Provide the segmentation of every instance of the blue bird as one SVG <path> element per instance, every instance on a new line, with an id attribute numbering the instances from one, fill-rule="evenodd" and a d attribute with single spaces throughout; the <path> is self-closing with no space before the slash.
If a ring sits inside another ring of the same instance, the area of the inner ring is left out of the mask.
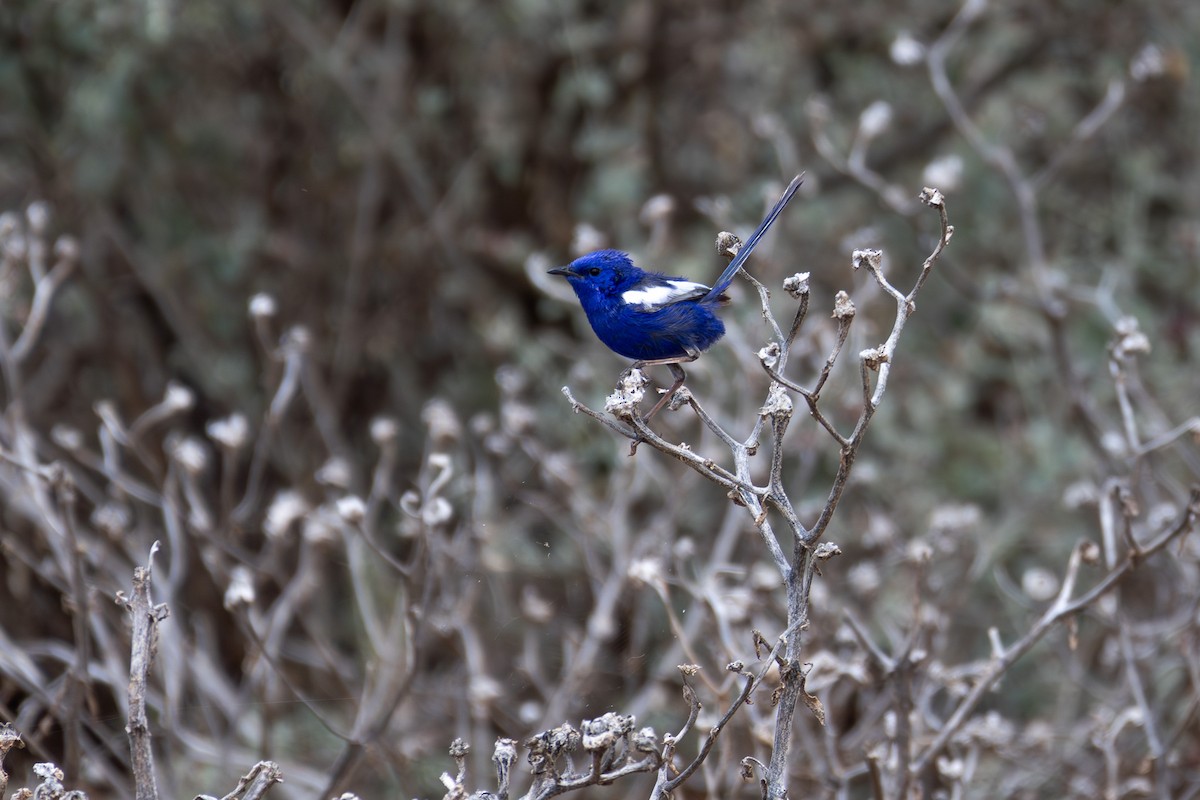
<path id="1" fill-rule="evenodd" d="M 783 194 L 712 287 L 682 278 L 642 270 L 622 251 L 607 249 L 586 254 L 566 266 L 549 270 L 550 274 L 564 276 L 576 294 L 594 332 L 603 343 L 618 354 L 636 360 L 631 368 L 667 365 L 676 381 L 645 418 L 650 419 L 681 388 L 686 376 L 680 364 L 693 361 L 725 334 L 725 327 L 715 310 L 730 301 L 724 293 L 759 241 L 795 194 L 804 176 L 799 174 L 791 182 Z"/>

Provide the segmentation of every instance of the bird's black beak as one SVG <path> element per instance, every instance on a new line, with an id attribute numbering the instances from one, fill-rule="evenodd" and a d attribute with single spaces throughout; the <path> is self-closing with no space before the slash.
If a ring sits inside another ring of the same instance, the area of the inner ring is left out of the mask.
<path id="1" fill-rule="evenodd" d="M 569 277 L 575 275 L 567 265 L 562 267 L 558 267 L 548 270 L 548 274 Z"/>

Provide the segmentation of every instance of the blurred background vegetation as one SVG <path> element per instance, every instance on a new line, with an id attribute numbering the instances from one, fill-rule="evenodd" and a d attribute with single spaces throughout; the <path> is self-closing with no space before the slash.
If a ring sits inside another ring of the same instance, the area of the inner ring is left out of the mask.
<path id="1" fill-rule="evenodd" d="M 569 411 L 558 390 L 565 382 L 596 406 L 624 365 L 595 342 L 574 302 L 538 277 L 591 241 L 632 250 L 644 265 L 706 281 L 721 269 L 710 244 L 717 229 L 751 227 L 781 184 L 802 169 L 809 178 L 753 271 L 772 287 L 793 271 L 812 271 L 815 308 L 868 283 L 848 270 L 852 247 L 882 246 L 899 284 L 912 281 L 936 228 L 911 202 L 925 183 L 946 191 L 957 234 L 908 328 L 890 388 L 833 535 L 850 557 L 827 570 L 823 636 L 833 636 L 839 604 L 857 593 L 874 625 L 904 624 L 917 578 L 897 576 L 911 540 L 970 533 L 924 576 L 958 598 L 944 658 L 985 654 L 984 629 L 1009 613 L 1017 630 L 1026 613 L 1005 594 L 1033 564 L 1056 569 L 1095 522 L 1067 490 L 1096 481 L 1108 456 L 1080 429 L 1045 319 L 1018 299 L 1034 279 L 1017 208 L 1003 180 L 957 132 L 910 48 L 937 38 L 959 11 L 958 3 L 521 0 L 262 0 L 17 0 L 0 6 L 0 209 L 48 201 L 55 231 L 79 238 L 80 266 L 57 298 L 39 347 L 24 366 L 24 409 L 35 429 L 97 429 L 94 403 L 108 398 L 130 418 L 157 403 L 172 380 L 192 388 L 197 400 L 180 430 L 202 435 L 207 422 L 239 410 L 258 421 L 275 390 L 246 305 L 259 292 L 274 298 L 280 326 L 305 325 L 347 456 L 364 475 L 373 453 L 370 422 L 382 414 L 399 421 L 398 494 L 419 483 L 430 449 L 454 451 L 457 477 L 448 495 L 462 529 L 489 528 L 479 561 L 463 567 L 490 586 L 480 619 L 519 628 L 521 588 L 532 584 L 556 609 L 546 632 L 565 636 L 585 624 L 593 598 L 572 588 L 613 540 L 577 541 L 560 526 L 564 490 L 606 503 L 608 480 L 635 483 L 626 520 L 672 546 L 685 538 L 703 550 L 726 504 L 669 464 L 628 465 L 622 445 Z M 1182 0 L 1123 3 L 1015 1 L 988 5 L 951 55 L 949 71 L 971 118 L 1031 173 L 1053 161 L 1056 172 L 1037 193 L 1048 264 L 1041 276 L 1064 302 L 1069 356 L 1102 412 L 1115 413 L 1105 354 L 1117 318 L 1132 314 L 1154 345 L 1142 376 L 1162 420 L 1195 414 L 1200 333 L 1200 178 L 1198 174 L 1200 5 Z M 375 778 L 399 794 L 437 794 L 445 744 L 463 731 L 454 706 L 456 647 L 422 654 L 445 701 L 417 703 L 396 725 L 436 720 Z M 587 715 L 622 707 L 641 685 L 626 664 L 638 652 L 657 662 L 665 621 L 634 620 L 638 600 L 626 599 L 618 639 L 594 683 L 558 711 Z M 307 411 L 288 413 L 270 460 L 265 497 L 283 486 L 321 496 L 315 473 L 331 456 Z M 739 355 L 761 346 L 751 294 L 742 290 L 730 337 L 695 369 L 693 392 L 725 396 Z M 500 703 L 477 733 L 522 736 L 547 708 L 499 661 Z M 818 139 L 848 154 L 867 108 L 887 116 L 864 161 L 886 186 L 877 192 L 819 153 Z M 796 497 L 820 507 L 836 453 L 806 453 L 819 439 L 808 429 L 795 433 Z M 1126 83 L 1124 102 L 1096 131 L 1054 161 L 1115 80 Z M 1023 682 L 1005 713 L 1033 716 L 1059 675 Z M 52 586 L 17 591 L 5 590 L 63 624 Z M 31 617 L 5 602 L 0 619 L 15 641 L 38 637 Z M 861 348 L 885 334 L 886 303 L 864 307 Z M 192 589 L 195 613 L 221 618 L 219 583 Z M 288 745 L 321 771 L 338 748 L 319 741 Z M 6 284 L 5 317 L 27 315 L 32 293 Z M 747 540 L 727 556 L 748 571 L 761 553 Z M 642 212 L 655 195 L 674 199 L 664 223 Z M 265 503 L 237 536 L 260 539 Z M 235 645 L 220 660 L 233 673 L 245 654 Z M 6 685 L 2 707 L 18 708 L 22 694 Z M 6 537 L 22 527 L 0 508 Z M 853 398 L 855 374 L 838 384 Z"/>

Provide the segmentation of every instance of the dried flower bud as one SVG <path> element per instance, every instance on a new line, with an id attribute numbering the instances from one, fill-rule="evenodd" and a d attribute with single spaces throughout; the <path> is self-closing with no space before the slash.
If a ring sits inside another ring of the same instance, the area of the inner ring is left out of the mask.
<path id="1" fill-rule="evenodd" d="M 726 257 L 732 260 L 736 256 L 742 245 L 741 239 L 729 231 L 722 231 L 717 235 L 715 244 L 718 255 Z"/>
<path id="2" fill-rule="evenodd" d="M 452 742 L 449 748 L 449 754 L 452 759 L 460 759 L 464 758 L 469 754 L 471 749 L 469 744 L 460 738 L 455 738 Z"/>
<path id="3" fill-rule="evenodd" d="M 5 239 L 17 231 L 20 226 L 20 218 L 15 212 L 7 211 L 0 214 L 0 239 Z"/>
<path id="4" fill-rule="evenodd" d="M 851 320 L 855 315 L 856 309 L 854 304 L 847 292 L 843 291 L 839 291 L 835 296 L 835 302 L 832 317 L 841 320 Z"/>
<path id="5" fill-rule="evenodd" d="M 892 105 L 882 100 L 877 100 L 872 103 L 860 114 L 859 123 L 860 134 L 867 140 L 873 139 L 887 130 L 891 123 L 893 115 Z"/>
<path id="6" fill-rule="evenodd" d="M 302 536 L 305 541 L 315 544 L 327 543 L 336 541 L 338 537 L 340 517 L 327 504 L 321 506 L 304 516 L 301 529 Z"/>
<path id="7" fill-rule="evenodd" d="M 664 576 L 662 564 L 657 558 L 652 557 L 636 558 L 630 564 L 627 574 L 635 583 L 650 585 L 658 585 L 664 581 Z"/>
<path id="8" fill-rule="evenodd" d="M 584 720 L 582 726 L 582 744 L 584 749 L 590 752 L 603 752 L 616 744 L 618 737 L 623 736 L 632 731 L 635 721 L 635 717 L 631 715 L 620 715 L 609 712 L 594 720 Z"/>
<path id="9" fill-rule="evenodd" d="M 56 240 L 53 251 L 56 258 L 62 261 L 74 263 L 78 260 L 80 251 L 78 241 L 73 237 L 66 235 L 62 235 Z"/>
<path id="10" fill-rule="evenodd" d="M 852 566 L 848 574 L 848 583 L 852 591 L 859 596 L 870 595 L 879 589 L 882 584 L 882 579 L 875 564 L 867 561 L 862 561 Z"/>
<path id="11" fill-rule="evenodd" d="M 531 406 L 525 403 L 511 400 L 501 402 L 500 413 L 500 420 L 503 430 L 508 433 L 517 436 L 529 433 L 535 429 L 538 419 L 537 411 Z"/>
<path id="12" fill-rule="evenodd" d="M 373 442 L 378 446 L 382 446 L 393 443 L 397 438 L 399 431 L 399 426 L 394 418 L 384 416 L 380 416 L 373 419 L 370 424 L 370 436 Z"/>
<path id="13" fill-rule="evenodd" d="M 44 234 L 49 224 L 51 214 L 49 204 L 44 201 L 35 201 L 28 206 L 26 212 L 26 218 L 31 232 L 36 235 L 40 235 Z"/>
<path id="14" fill-rule="evenodd" d="M 787 278 L 783 282 L 783 288 L 793 299 L 798 299 L 810 293 L 810 273 L 807 272 L 803 273 L 797 273 Z"/>
<path id="15" fill-rule="evenodd" d="M 936 185 L 947 191 L 952 191 L 958 188 L 961 183 L 964 167 L 963 159 L 956 154 L 950 154 L 935 159 L 927 164 L 923 171 L 922 181 L 928 185 Z"/>
<path id="16" fill-rule="evenodd" d="M 978 505 L 970 503 L 940 505 L 934 508 L 930 515 L 929 525 L 931 533 L 939 535 L 953 534 L 965 532 L 975 528 L 982 522 L 983 514 L 982 510 Z"/>
<path id="17" fill-rule="evenodd" d="M 656 753 L 660 752 L 660 746 L 657 735 L 653 728 L 649 727 L 644 727 L 632 735 L 631 740 L 634 750 L 645 753 Z"/>
<path id="18" fill-rule="evenodd" d="M 938 189 L 929 187 L 924 187 L 918 197 L 921 202 L 931 207 L 940 208 L 944 206 L 944 197 Z"/>
<path id="19" fill-rule="evenodd" d="M 350 462 L 344 458 L 335 456 L 328 459 L 316 472 L 314 476 L 316 481 L 320 484 L 340 489 L 348 489 L 352 481 L 352 470 Z"/>
<path id="20" fill-rule="evenodd" d="M 500 686 L 496 680 L 486 675 L 472 675 L 468 683 L 468 697 L 472 708 L 488 708 L 504 694 Z"/>
<path id="21" fill-rule="evenodd" d="M 824 541 L 819 544 L 814 552 L 814 557 L 821 562 L 842 554 L 839 546 L 832 542 Z"/>
<path id="22" fill-rule="evenodd" d="M 917 40 L 907 31 L 900 31 L 890 45 L 889 52 L 890 57 L 894 63 L 900 66 L 913 66 L 924 60 L 926 51 L 925 45 Z"/>
<path id="23" fill-rule="evenodd" d="M 585 223 L 581 223 L 575 227 L 570 248 L 572 253 L 580 255 L 605 247 L 606 237 L 595 227 Z"/>
<path id="24" fill-rule="evenodd" d="M 1151 350 L 1151 344 L 1149 338 L 1141 331 L 1136 317 L 1126 316 L 1117 321 L 1115 326 L 1116 339 L 1112 347 L 1113 353 L 1116 358 L 1121 359 L 1133 354 L 1148 354 Z"/>
<path id="25" fill-rule="evenodd" d="M 1094 483 L 1089 480 L 1080 480 L 1070 484 L 1064 489 L 1062 502 L 1067 509 L 1076 509 L 1095 504 L 1099 496 L 1097 488 Z"/>
<path id="26" fill-rule="evenodd" d="M 956 741 L 977 743 L 992 748 L 1000 747 L 1010 743 L 1016 734 L 1016 729 L 1013 723 L 1007 720 L 998 712 L 993 710 L 980 717 L 976 717 L 967 722 L 961 730 L 955 737 Z"/>
<path id="27" fill-rule="evenodd" d="M 132 515 L 128 507 L 110 500 L 94 509 L 90 517 L 91 525 L 111 539 L 118 540 L 127 533 L 132 523 Z"/>
<path id="28" fill-rule="evenodd" d="M 167 385 L 162 402 L 167 409 L 173 412 L 180 412 L 189 410 L 194 406 L 195 398 L 194 393 L 187 386 L 175 381 L 170 381 Z"/>
<path id="29" fill-rule="evenodd" d="M 525 726 L 531 726 L 539 720 L 540 720 L 544 712 L 544 708 L 542 704 L 534 700 L 525 700 L 518 705 L 517 710 L 517 717 Z"/>
<path id="30" fill-rule="evenodd" d="M 364 501 L 359 497 L 355 495 L 348 495 L 337 500 L 335 505 L 338 515 L 343 519 L 352 524 L 360 524 L 365 517 L 366 509 Z"/>
<path id="31" fill-rule="evenodd" d="M 33 770 L 34 774 L 45 782 L 54 782 L 61 783 L 65 778 L 65 773 L 53 763 L 49 762 L 42 762 L 34 765 Z M 41 793 L 35 793 L 35 796 L 41 797 Z"/>
<path id="32" fill-rule="evenodd" d="M 640 406 L 645 394 L 645 387 L 648 382 L 643 372 L 639 369 L 633 369 L 621 377 L 615 391 L 606 398 L 605 411 L 621 419 L 631 419 L 636 409 Z"/>
<path id="33" fill-rule="evenodd" d="M 936 760 L 937 769 L 942 778 L 955 782 L 961 780 L 965 773 L 965 766 L 962 759 L 953 759 L 943 756 L 939 756 Z"/>
<path id="34" fill-rule="evenodd" d="M 198 438 L 189 436 L 179 439 L 173 439 L 168 441 L 169 452 L 172 457 L 184 471 L 191 475 L 199 475 L 208 465 L 208 453 L 204 445 Z"/>
<path id="35" fill-rule="evenodd" d="M 277 493 L 268 509 L 263 525 L 263 529 L 267 536 L 273 539 L 281 537 L 289 531 L 290 527 L 311 510 L 311 506 L 297 490 L 287 489 Z"/>
<path id="36" fill-rule="evenodd" d="M 645 202 L 639 213 L 639 221 L 643 224 L 649 226 L 661 220 L 667 219 L 674 212 L 676 205 L 675 199 L 666 193 L 655 195 Z"/>
<path id="37" fill-rule="evenodd" d="M 888 357 L 886 352 L 883 347 L 879 347 L 861 351 L 859 357 L 869 369 L 876 370 L 883 364 L 888 362 Z"/>
<path id="38" fill-rule="evenodd" d="M 23 261 L 28 253 L 28 242 L 25 236 L 17 230 L 3 237 L 3 243 L 2 247 L 3 255 L 6 259 L 17 262 Z"/>
<path id="39" fill-rule="evenodd" d="M 933 553 L 933 548 L 925 539 L 913 539 L 906 545 L 906 557 L 912 562 L 916 564 L 923 564 L 927 563 L 932 559 Z"/>
<path id="40" fill-rule="evenodd" d="M 231 611 L 241 606 L 248 606 L 254 604 L 256 597 L 256 593 L 253 583 L 253 573 L 249 568 L 243 565 L 238 565 L 233 568 L 230 575 L 230 580 L 225 593 L 223 603 L 225 609 Z"/>
<path id="41" fill-rule="evenodd" d="M 64 424 L 55 424 L 51 430 L 51 439 L 56 445 L 69 452 L 75 452 L 83 447 L 83 435 L 78 429 Z"/>
<path id="42" fill-rule="evenodd" d="M 1035 601 L 1042 602 L 1053 599 L 1059 590 L 1059 582 L 1056 575 L 1043 567 L 1033 567 L 1026 570 L 1022 576 L 1021 585 L 1025 594 Z"/>
<path id="43" fill-rule="evenodd" d="M 554 618 L 554 606 L 544 598 L 531 586 L 525 584 L 520 600 L 520 610 L 527 620 L 539 625 L 544 625 Z"/>
<path id="44" fill-rule="evenodd" d="M 245 445 L 249 436 L 249 428 L 247 418 L 240 413 L 236 412 L 227 417 L 209 422 L 206 427 L 206 432 L 210 438 L 223 448 L 230 450 L 237 450 Z"/>
<path id="45" fill-rule="evenodd" d="M 1118 457 L 1124 456 L 1126 452 L 1126 441 L 1124 436 L 1120 432 L 1113 430 L 1102 432 L 1100 439 L 1102 447 L 1111 455 Z"/>
<path id="46" fill-rule="evenodd" d="M 418 519 L 429 528 L 439 526 L 449 521 L 453 515 L 453 506 L 444 498 L 436 496 L 423 503 L 420 493 L 410 489 L 401 496 L 400 505 L 402 510 L 411 517 Z"/>
<path id="47" fill-rule="evenodd" d="M 1162 48 L 1155 43 L 1148 43 L 1141 48 L 1131 62 L 1129 72 L 1132 79 L 1137 82 L 1143 82 L 1166 73 L 1167 58 Z"/>
<path id="48" fill-rule="evenodd" d="M 864 248 L 862 249 L 855 249 L 852 253 L 852 266 L 855 271 L 863 267 L 873 271 L 880 269 L 882 262 L 882 251 L 876 248 Z"/>
<path id="49" fill-rule="evenodd" d="M 297 353 L 304 354 L 311 351 L 313 337 L 308 327 L 301 325 L 294 325 L 285 332 L 281 342 L 283 349 L 288 353 Z"/>
<path id="50" fill-rule="evenodd" d="M 759 411 L 759 416 L 781 419 L 789 418 L 794 410 L 794 405 L 784 386 L 773 381 L 768 390 L 768 398 Z"/>
<path id="51" fill-rule="evenodd" d="M 251 299 L 249 303 L 249 312 L 252 318 L 261 319 L 274 317 L 277 312 L 277 307 L 275 299 L 271 295 L 264 293 L 257 293 Z"/>

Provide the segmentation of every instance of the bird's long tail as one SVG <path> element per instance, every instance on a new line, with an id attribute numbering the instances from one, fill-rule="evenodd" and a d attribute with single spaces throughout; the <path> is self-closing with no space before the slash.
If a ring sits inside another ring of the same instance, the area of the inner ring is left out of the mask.
<path id="1" fill-rule="evenodd" d="M 701 302 L 714 299 L 727 289 L 738 271 L 746 261 L 754 248 L 780 214 L 802 184 L 804 176 L 802 172 L 792 180 L 783 194 L 750 237 L 742 246 L 734 258 L 720 276 L 709 292 L 702 298 Z"/>

